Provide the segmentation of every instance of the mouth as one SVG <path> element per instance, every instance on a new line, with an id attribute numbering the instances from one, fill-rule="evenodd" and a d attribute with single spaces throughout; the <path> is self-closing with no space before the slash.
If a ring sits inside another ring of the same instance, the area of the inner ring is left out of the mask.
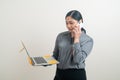
<path id="1" fill-rule="evenodd" d="M 74 29 L 69 29 L 70 32 L 74 31 L 72 30 Z"/>
<path id="2" fill-rule="evenodd" d="M 69 29 L 70 33 L 72 30 L 73 29 Z"/>

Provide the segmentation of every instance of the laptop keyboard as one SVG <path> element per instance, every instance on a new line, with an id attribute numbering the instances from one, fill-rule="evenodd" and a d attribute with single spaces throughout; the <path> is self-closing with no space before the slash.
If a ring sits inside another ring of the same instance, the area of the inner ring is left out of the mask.
<path id="1" fill-rule="evenodd" d="M 43 57 L 34 57 L 34 61 L 35 60 L 37 64 L 43 63 L 47 63 L 47 61 L 45 61 Z"/>

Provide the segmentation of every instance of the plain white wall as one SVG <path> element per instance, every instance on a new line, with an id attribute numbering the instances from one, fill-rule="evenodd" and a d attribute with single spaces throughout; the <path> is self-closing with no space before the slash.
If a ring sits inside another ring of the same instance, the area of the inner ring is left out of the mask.
<path id="1" fill-rule="evenodd" d="M 47 67 L 34 67 L 29 64 L 27 60 L 27 56 L 25 52 L 19 53 L 19 51 L 22 47 L 20 40 L 23 40 L 25 44 L 28 49 L 31 56 L 41 56 L 47 54 L 52 54 L 52 52 L 54 48 L 55 41 L 57 34 L 61 32 L 66 30 L 65 20 L 64 18 L 67 12 L 73 9 L 75 9 L 79 10 L 82 14 L 84 19 L 85 29 L 87 30 L 87 34 L 91 36 L 94 40 L 94 47 L 90 55 L 87 57 L 86 62 L 86 68 L 88 80 L 119 80 L 120 78 L 120 61 L 120 48 L 119 50 L 120 42 L 120 30 L 119 32 L 120 26 L 120 15 L 119 5 L 120 1 L 118 0 L 58 0 L 25 0 L 0 0 L 0 80 L 53 80 L 54 74 L 55 76 L 55 70 L 56 66 L 55 65 Z"/>

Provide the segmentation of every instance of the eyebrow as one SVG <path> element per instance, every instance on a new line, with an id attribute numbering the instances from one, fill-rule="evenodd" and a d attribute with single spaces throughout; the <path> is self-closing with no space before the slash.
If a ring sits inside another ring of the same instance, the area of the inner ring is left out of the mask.
<path id="1" fill-rule="evenodd" d="M 66 22 L 74 22 L 71 20 L 66 20 Z"/>

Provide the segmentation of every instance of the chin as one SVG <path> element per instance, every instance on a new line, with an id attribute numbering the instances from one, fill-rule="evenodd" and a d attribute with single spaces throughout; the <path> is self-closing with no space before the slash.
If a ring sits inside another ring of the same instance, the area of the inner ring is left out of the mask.
<path id="1" fill-rule="evenodd" d="M 69 30 L 67 31 L 71 32 L 73 31 Z"/>

